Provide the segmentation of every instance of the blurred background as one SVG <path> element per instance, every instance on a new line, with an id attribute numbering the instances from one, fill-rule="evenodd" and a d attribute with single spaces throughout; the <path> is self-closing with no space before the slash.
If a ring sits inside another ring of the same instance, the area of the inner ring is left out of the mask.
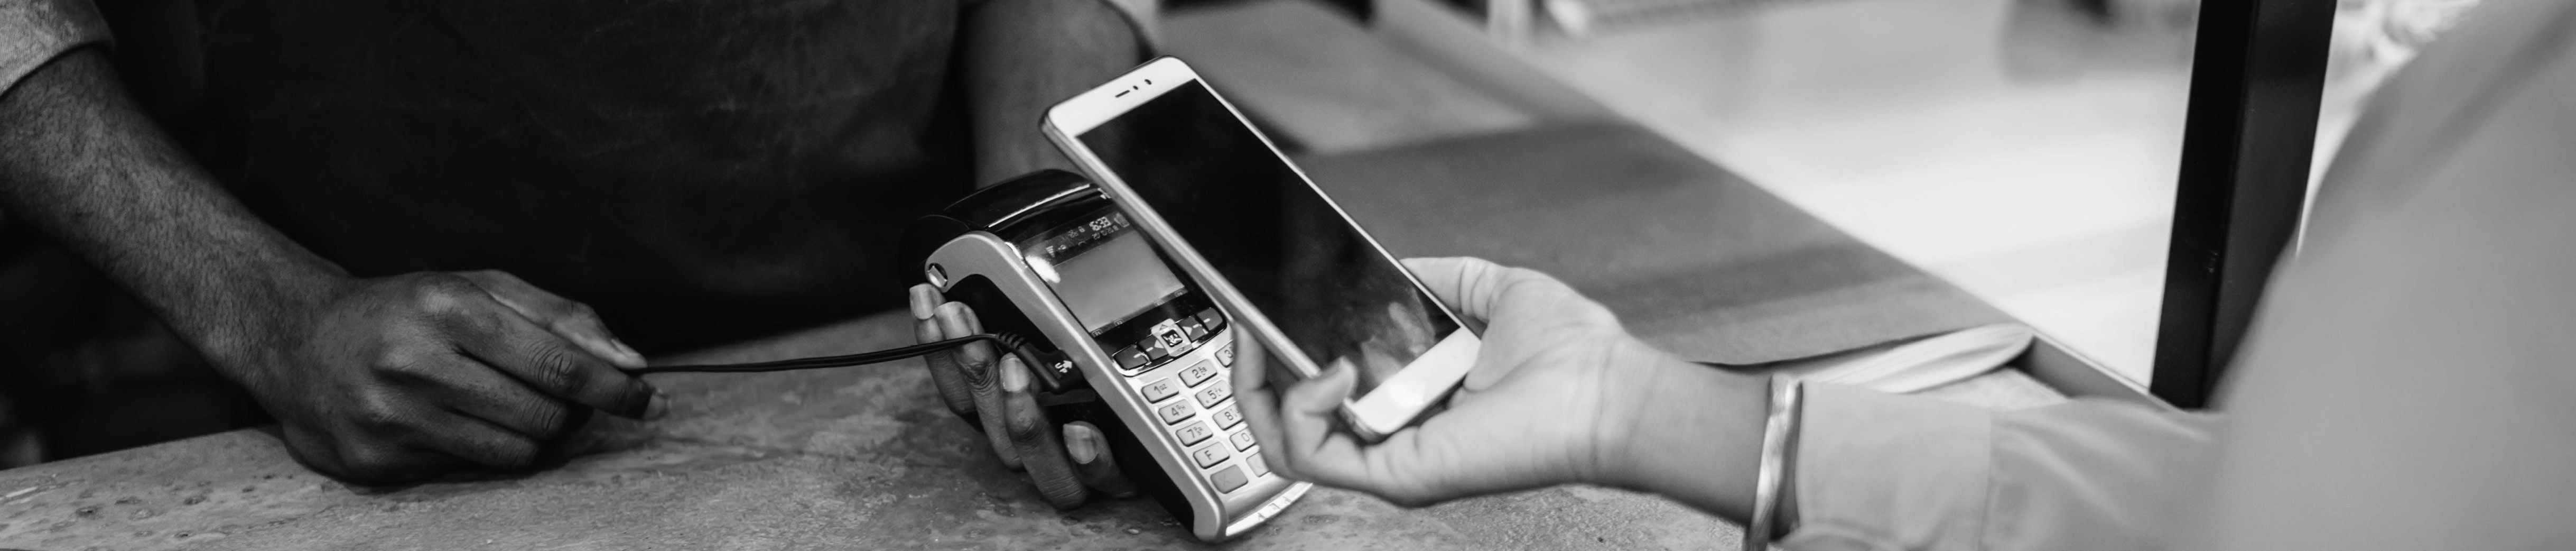
<path id="1" fill-rule="evenodd" d="M 2196 0 L 1226 0 L 1169 4 L 1162 33 L 1167 51 L 1192 61 L 1277 131 L 1316 152 L 1348 151 L 1604 114 L 1642 124 L 1873 245 L 1953 282 L 2135 381 L 2149 381 L 2187 98 Z M 2329 159 L 2370 89 L 2475 0 L 2345 0 L 2339 6 L 2317 157 Z"/>

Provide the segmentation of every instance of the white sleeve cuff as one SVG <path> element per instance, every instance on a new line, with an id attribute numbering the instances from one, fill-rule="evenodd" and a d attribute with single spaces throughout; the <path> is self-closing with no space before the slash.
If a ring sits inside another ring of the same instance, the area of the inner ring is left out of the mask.
<path id="1" fill-rule="evenodd" d="M 1988 501 L 1993 420 L 1985 409 L 1916 397 L 1891 395 L 1852 386 L 1810 383 L 1803 413 L 1794 473 L 1799 525 L 1782 543 L 1796 550 L 1876 550 L 1883 549 L 1960 550 L 1980 548 Z"/>

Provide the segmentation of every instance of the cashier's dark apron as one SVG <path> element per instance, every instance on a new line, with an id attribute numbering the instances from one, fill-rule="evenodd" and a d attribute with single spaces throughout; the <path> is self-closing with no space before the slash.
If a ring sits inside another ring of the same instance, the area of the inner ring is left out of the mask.
<path id="1" fill-rule="evenodd" d="M 951 58 L 960 14 L 955 2 L 934 0 L 203 0 L 200 5 L 211 127 L 206 162 L 259 214 L 300 242 L 361 276 L 429 270 L 501 269 L 594 307 L 625 340 L 649 351 L 696 346 L 801 326 L 895 305 L 903 297 L 888 262 L 901 227 L 965 191 L 970 167 Z"/>

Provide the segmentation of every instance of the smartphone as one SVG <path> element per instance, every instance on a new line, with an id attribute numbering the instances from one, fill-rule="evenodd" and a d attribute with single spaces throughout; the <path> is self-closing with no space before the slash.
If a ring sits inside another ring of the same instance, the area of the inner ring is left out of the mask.
<path id="1" fill-rule="evenodd" d="M 1162 251 L 1211 291 L 1219 306 L 1272 352 L 1274 379 L 1303 380 L 1340 364 L 1357 370 L 1357 384 L 1340 413 L 1356 436 L 1375 442 L 1417 421 L 1455 389 L 1475 362 L 1479 338 L 1318 188 L 1261 133 L 1181 60 L 1165 56 L 1052 107 L 1045 118 L 1045 133 L 1123 209 Z"/>

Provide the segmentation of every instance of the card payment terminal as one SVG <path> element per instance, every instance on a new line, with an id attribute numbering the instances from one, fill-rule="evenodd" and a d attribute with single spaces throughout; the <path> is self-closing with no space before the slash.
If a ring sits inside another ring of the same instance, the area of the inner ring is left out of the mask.
<path id="1" fill-rule="evenodd" d="M 987 332 L 1018 335 L 1032 349 L 1047 411 L 1054 422 L 1089 421 L 1101 429 L 1126 477 L 1185 524 L 1201 541 L 1220 541 L 1251 530 L 1303 495 L 1312 485 L 1281 478 L 1267 467 L 1232 395 L 1233 331 L 1227 317 L 1185 273 L 1171 267 L 1161 251 L 1083 176 L 1048 169 L 983 189 L 916 223 L 905 234 L 900 253 L 908 282 L 928 282 L 950 299 L 974 308 Z"/>

